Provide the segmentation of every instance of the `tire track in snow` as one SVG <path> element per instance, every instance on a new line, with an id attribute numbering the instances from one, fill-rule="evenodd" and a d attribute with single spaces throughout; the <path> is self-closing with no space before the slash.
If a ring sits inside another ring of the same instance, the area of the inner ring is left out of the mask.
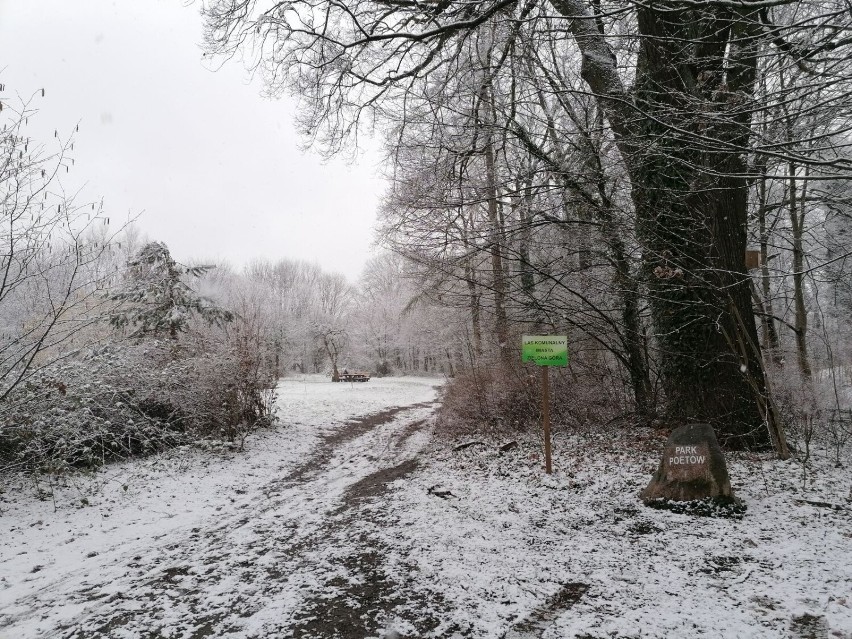
<path id="1" fill-rule="evenodd" d="M 290 628 L 306 595 L 336 570 L 346 570 L 323 559 L 335 550 L 328 547 L 330 539 L 339 544 L 349 536 L 344 529 L 359 499 L 379 495 L 386 487 L 378 478 L 403 477 L 405 469 L 417 467 L 413 459 L 428 439 L 429 420 L 436 403 L 423 403 L 390 409 L 355 419 L 320 437 L 320 443 L 307 460 L 282 478 L 269 479 L 261 488 L 215 520 L 189 530 L 170 533 L 135 555 L 120 555 L 111 562 L 122 570 L 122 576 L 109 583 L 98 583 L 97 578 L 69 588 L 68 581 L 52 584 L 16 606 L 49 619 L 59 607 L 66 610 L 53 618 L 72 618 L 59 627 L 44 627 L 34 636 L 73 639 L 108 637 L 152 637 L 198 639 L 221 636 L 250 637 L 297 637 Z M 13 625 L 25 616 L 5 620 Z"/>
<path id="2" fill-rule="evenodd" d="M 341 504 L 334 514 L 339 523 L 326 531 L 333 535 L 331 546 L 336 548 L 330 562 L 340 570 L 329 572 L 327 579 L 315 585 L 296 616 L 291 622 L 288 636 L 297 639 L 360 639 L 381 636 L 464 638 L 465 634 L 456 632 L 457 628 L 443 623 L 447 605 L 442 596 L 432 591 L 412 588 L 412 582 L 418 571 L 416 566 L 398 557 L 388 562 L 390 550 L 376 533 L 379 529 L 395 525 L 382 502 L 389 484 L 409 476 L 421 466 L 417 456 L 406 459 L 397 465 L 376 471 L 348 487 Z M 428 425 L 425 420 L 413 422 L 397 432 L 389 444 L 398 449 L 421 450 L 426 441 L 416 442 Z M 344 537 L 357 533 L 354 539 Z"/>

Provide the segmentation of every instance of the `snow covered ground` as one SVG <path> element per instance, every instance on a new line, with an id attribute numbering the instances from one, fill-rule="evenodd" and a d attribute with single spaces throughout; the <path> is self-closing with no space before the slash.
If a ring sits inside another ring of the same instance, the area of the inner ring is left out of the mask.
<path id="1" fill-rule="evenodd" d="M 186 449 L 174 451 L 160 457 L 123 463 L 52 489 L 54 499 L 38 500 L 35 488 L 27 484 L 7 486 L 0 502 L 0 631 L 2 639 L 72 636 L 143 637 L 156 628 L 162 637 L 219 636 L 217 632 L 193 635 L 205 622 L 194 623 L 193 618 L 223 611 L 239 589 L 257 589 L 253 603 L 261 615 L 267 603 L 274 607 L 298 604 L 298 593 L 285 592 L 288 601 L 264 602 L 263 582 L 241 584 L 233 567 L 282 542 L 271 533 L 292 530 L 308 533 L 328 509 L 334 509 L 343 489 L 386 462 L 386 455 L 402 454 L 388 446 L 393 430 L 431 414 L 439 379 L 387 379 L 358 384 L 333 384 L 319 375 L 283 381 L 279 387 L 281 427 L 250 437 L 245 453 L 212 454 Z M 362 434 L 356 429 L 352 441 L 328 453 L 319 485 L 302 476 L 287 481 L 288 475 L 302 468 L 321 447 L 322 439 L 340 432 L 350 418 L 378 413 L 390 407 L 419 405 Z M 182 610 L 180 592 L 158 587 L 157 578 L 187 571 L 194 573 L 212 568 L 219 578 L 198 593 L 199 611 Z M 113 612 L 134 608 L 140 613 L 105 629 Z M 244 636 L 256 636 L 263 623 L 246 624 Z M 260 537 L 259 550 L 248 548 Z M 407 444 L 425 445 L 424 439 Z"/>
<path id="2" fill-rule="evenodd" d="M 425 453 L 430 464 L 409 481 L 399 483 L 391 508 L 399 522 L 385 540 L 399 562 L 416 565 L 419 585 L 441 593 L 449 605 L 451 625 L 472 637 L 541 638 L 672 637 L 852 637 L 852 477 L 848 468 L 835 468 L 823 454 L 804 477 L 800 464 L 744 455 L 728 462 L 735 491 L 749 506 L 742 520 L 693 517 L 645 508 L 636 500 L 659 461 L 659 454 L 632 452 L 613 445 L 613 436 L 557 436 L 555 460 L 559 472 L 548 478 L 538 470 L 538 441 L 526 441 L 509 453 L 500 454 L 496 441 L 458 451 L 438 443 Z M 427 492 L 435 484 L 452 495 L 440 500 Z M 663 440 L 648 443 L 651 451 L 661 451 Z"/>
<path id="3" fill-rule="evenodd" d="M 245 453 L 182 449 L 160 457 L 123 463 L 52 489 L 53 498 L 39 500 L 33 485 L 6 486 L 0 501 L 0 636 L 4 639 L 271 637 L 362 639 L 394 630 L 403 636 L 496 639 L 642 637 L 852 637 L 852 475 L 819 454 L 806 474 L 798 463 L 753 456 L 728 459 L 734 488 L 749 506 L 742 520 L 698 518 L 643 508 L 636 498 L 656 466 L 663 441 L 647 432 L 637 446 L 618 446 L 616 434 L 556 433 L 554 476 L 541 473 L 537 437 L 518 438 L 518 447 L 500 452 L 504 439 L 486 438 L 464 449 L 432 436 L 439 379 L 382 379 L 363 384 L 332 384 L 320 376 L 286 380 L 279 385 L 282 426 L 250 437 Z"/>

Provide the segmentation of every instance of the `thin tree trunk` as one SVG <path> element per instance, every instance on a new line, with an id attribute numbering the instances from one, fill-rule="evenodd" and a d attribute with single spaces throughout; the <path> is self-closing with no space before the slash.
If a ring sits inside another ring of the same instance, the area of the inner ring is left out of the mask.
<path id="1" fill-rule="evenodd" d="M 473 341 L 473 354 L 478 363 L 482 356 L 481 312 L 480 307 L 480 294 L 474 276 L 474 272 L 468 260 L 465 265 L 465 279 L 467 283 L 469 296 L 470 313 Z"/>
<path id="2" fill-rule="evenodd" d="M 644 338 L 641 324 L 639 282 L 632 272 L 624 241 L 618 231 L 613 214 L 613 204 L 606 189 L 606 179 L 600 157 L 600 143 L 585 131 L 590 156 L 589 165 L 596 182 L 598 196 L 601 205 L 597 212 L 616 270 L 617 286 L 623 302 L 622 317 L 624 336 L 623 343 L 627 353 L 628 367 L 637 415 L 644 422 L 649 420 L 653 411 L 653 395 L 648 364 L 643 347 Z M 603 130 L 603 111 L 597 108 L 595 116 L 596 127 L 599 131 Z"/>
<path id="3" fill-rule="evenodd" d="M 519 197 L 518 216 L 520 229 L 518 250 L 521 270 L 520 274 L 521 288 L 525 299 L 529 301 L 533 309 L 535 305 L 535 285 L 530 255 L 532 213 L 531 208 L 533 199 L 532 190 L 532 171 L 530 170 L 522 189 L 522 196 Z"/>
<path id="4" fill-rule="evenodd" d="M 505 306 L 506 302 L 506 285 L 502 254 L 502 231 L 500 223 L 498 205 L 498 190 L 495 157 L 493 142 L 493 133 L 489 125 L 485 140 L 485 158 L 487 189 L 487 204 L 489 224 L 489 249 L 491 257 L 493 293 L 494 297 L 495 331 L 501 360 L 506 360 L 509 352 L 508 345 L 508 325 Z"/>
<path id="5" fill-rule="evenodd" d="M 761 321 L 764 348 L 770 355 L 774 363 L 778 366 L 782 365 L 778 332 L 775 325 L 773 305 L 771 295 L 769 264 L 769 231 L 766 218 L 767 208 L 767 177 L 762 169 L 758 190 L 758 202 L 757 206 L 760 244 L 762 305 L 764 310 Z"/>
<path id="6" fill-rule="evenodd" d="M 791 161 L 788 168 L 790 174 L 788 203 L 792 234 L 793 271 L 794 321 L 797 358 L 800 371 L 806 380 L 810 380 L 812 375 L 807 348 L 807 337 L 808 319 L 804 296 L 804 262 L 803 235 L 805 219 L 805 184 L 803 184 L 800 205 L 796 174 L 797 166 Z"/>

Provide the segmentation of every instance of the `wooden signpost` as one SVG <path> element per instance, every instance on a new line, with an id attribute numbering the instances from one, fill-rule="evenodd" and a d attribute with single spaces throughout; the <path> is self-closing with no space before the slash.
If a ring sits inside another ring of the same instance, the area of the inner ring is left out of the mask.
<path id="1" fill-rule="evenodd" d="M 567 366 L 568 360 L 567 336 L 522 336 L 522 362 L 533 362 L 541 367 L 542 403 L 542 414 L 545 460 L 545 468 L 547 475 L 552 473 L 551 437 L 550 428 L 549 366 Z"/>

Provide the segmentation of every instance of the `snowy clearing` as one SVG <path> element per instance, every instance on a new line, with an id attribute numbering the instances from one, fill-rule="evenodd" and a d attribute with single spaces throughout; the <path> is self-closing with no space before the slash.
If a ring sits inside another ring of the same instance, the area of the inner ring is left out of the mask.
<path id="1" fill-rule="evenodd" d="M 219 636 L 221 632 L 207 617 L 244 617 L 245 610 L 233 611 L 238 592 L 250 590 L 260 618 L 266 607 L 297 608 L 299 581 L 283 585 L 278 602 L 264 596 L 267 573 L 249 583 L 235 566 L 269 560 L 267 551 L 283 544 L 281 536 L 309 534 L 312 526 L 336 505 L 344 488 L 396 456 L 408 454 L 388 445 L 396 429 L 430 416 L 439 381 L 428 379 L 376 379 L 367 384 L 333 384 L 321 375 L 283 381 L 279 386 L 281 427 L 249 438 L 246 452 L 215 455 L 184 449 L 159 457 L 120 464 L 54 489 L 55 500 L 38 500 L 32 485 L 9 486 L 0 503 L 0 555 L 0 637 L 14 639 L 27 637 L 92 636 L 128 637 L 155 636 Z M 314 453 L 325 454 L 318 442 L 341 431 L 344 424 L 353 417 L 374 414 L 390 407 L 419 405 L 344 441 L 322 460 L 320 477 L 312 483 L 307 476 L 286 477 L 306 465 Z M 216 572 L 198 593 L 198 607 L 189 614 L 180 605 L 179 589 L 158 588 L 157 578 L 185 572 L 197 575 Z M 251 629 L 259 621 L 246 620 L 244 631 L 232 636 L 266 636 Z M 414 451 L 426 441 L 413 437 L 403 443 Z M 127 621 L 108 623 L 122 612 Z M 212 634 L 198 633 L 208 623 Z M 134 608 L 139 618 L 125 613 Z"/>
<path id="2" fill-rule="evenodd" d="M 644 508 L 637 498 L 660 460 L 657 452 L 636 453 L 611 444 L 627 437 L 557 436 L 554 460 L 559 471 L 549 478 L 538 469 L 538 443 L 534 438 L 501 455 L 496 441 L 456 451 L 449 445 L 437 445 L 428 451 L 429 465 L 409 481 L 399 483 L 390 510 L 400 524 L 385 531 L 384 540 L 402 564 L 417 566 L 418 584 L 443 595 L 451 615 L 451 626 L 471 637 L 533 638 L 680 637 L 852 637 L 852 485 L 848 468 L 834 468 L 825 455 L 816 460 L 804 483 L 800 464 L 764 458 L 728 457 L 735 492 L 749 505 L 743 520 L 696 517 Z M 428 489 L 437 484 L 450 495 L 443 500 L 430 495 Z M 660 452 L 663 440 L 651 440 L 649 448 Z"/>
<path id="3" fill-rule="evenodd" d="M 536 436 L 520 438 L 516 447 L 500 452 L 507 439 L 483 438 L 463 449 L 431 437 L 439 379 L 375 379 L 366 384 L 333 384 L 319 376 L 280 383 L 281 427 L 250 437 L 245 453 L 181 449 L 158 458 L 126 462 L 52 489 L 53 498 L 39 500 L 33 485 L 9 486 L 1 502 L 0 636 L 6 639 L 94 637 L 196 639 L 207 637 L 377 638 L 392 629 L 404 637 L 523 639 L 634 637 L 852 637 L 852 508 L 849 469 L 833 467 L 822 454 L 804 475 L 800 464 L 744 455 L 728 458 L 734 488 L 749 506 L 742 520 L 700 518 L 643 508 L 636 497 L 656 466 L 663 439 L 644 432 L 638 452 L 612 445 L 626 436 L 556 433 L 553 477 L 541 473 Z"/>

